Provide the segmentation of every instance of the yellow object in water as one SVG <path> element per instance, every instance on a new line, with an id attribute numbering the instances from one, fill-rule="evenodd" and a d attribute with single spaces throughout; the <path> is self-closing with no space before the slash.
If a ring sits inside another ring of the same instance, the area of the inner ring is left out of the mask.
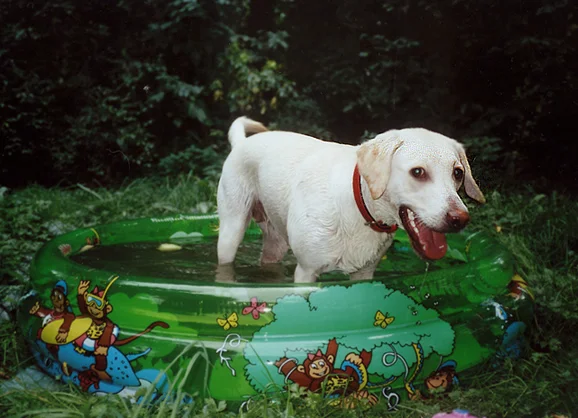
<path id="1" fill-rule="evenodd" d="M 164 252 L 169 252 L 178 251 L 182 249 L 182 247 L 178 245 L 170 243 L 161 243 L 157 248 L 157 250 Z"/>

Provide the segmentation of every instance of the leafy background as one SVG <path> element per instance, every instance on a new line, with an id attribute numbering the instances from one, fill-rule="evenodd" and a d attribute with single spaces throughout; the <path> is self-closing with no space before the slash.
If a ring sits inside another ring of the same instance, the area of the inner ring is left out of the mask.
<path id="1" fill-rule="evenodd" d="M 578 150 L 575 134 L 578 28 L 578 3 L 562 0 L 512 2 L 396 0 L 385 2 L 362 1 L 246 0 L 220 0 L 212 2 L 189 0 L 53 1 L 49 2 L 5 0 L 0 8 L 0 70 L 3 75 L 0 87 L 1 186 L 17 187 L 32 183 L 67 185 L 80 181 L 108 185 L 144 175 L 189 172 L 204 176 L 216 176 L 228 146 L 224 133 L 234 117 L 245 114 L 274 126 L 348 143 L 358 143 L 360 138 L 395 127 L 420 126 L 440 131 L 467 143 L 478 175 L 484 184 L 531 183 L 541 189 L 577 190 L 574 160 Z"/>

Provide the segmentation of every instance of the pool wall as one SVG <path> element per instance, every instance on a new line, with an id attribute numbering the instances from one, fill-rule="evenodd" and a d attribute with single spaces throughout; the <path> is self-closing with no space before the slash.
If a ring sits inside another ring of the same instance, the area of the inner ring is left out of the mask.
<path id="1" fill-rule="evenodd" d="M 520 356 L 525 347 L 524 333 L 532 318 L 533 297 L 526 282 L 516 273 L 513 257 L 492 238 L 479 232 L 448 235 L 448 257 L 455 261 L 450 267 L 403 274 L 398 271 L 399 259 L 419 264 L 403 231 L 396 232 L 396 243 L 378 267 L 388 278 L 366 282 L 343 281 L 330 274 L 310 286 L 281 283 L 214 283 L 154 277 L 121 275 L 114 271 L 98 270 L 75 263 L 69 256 L 96 246 L 149 241 L 193 243 L 218 234 L 218 219 L 214 216 L 178 216 L 132 220 L 77 230 L 51 240 L 36 255 L 30 268 L 35 293 L 21 303 L 19 322 L 39 366 L 53 376 L 78 385 L 87 392 L 134 394 L 147 387 L 160 399 L 178 382 L 194 399 L 208 396 L 237 403 L 247 402 L 263 394 L 280 394 L 291 382 L 313 391 L 321 391 L 336 404 L 361 399 L 386 403 L 391 409 L 406 399 L 431 397 L 477 377 L 477 371 L 486 366 L 499 367 L 504 358 Z M 255 235 L 261 232 L 252 225 L 246 234 Z"/>

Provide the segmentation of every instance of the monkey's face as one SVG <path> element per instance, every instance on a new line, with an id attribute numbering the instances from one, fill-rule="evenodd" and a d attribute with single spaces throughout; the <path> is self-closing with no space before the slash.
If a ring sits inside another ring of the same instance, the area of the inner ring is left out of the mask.
<path id="1" fill-rule="evenodd" d="M 100 319 L 103 317 L 104 317 L 104 311 L 95 307 L 91 305 L 88 305 L 87 308 L 89 315 L 90 315 L 95 318 Z"/>
<path id="2" fill-rule="evenodd" d="M 310 377 L 315 378 L 315 379 L 324 377 L 330 373 L 330 366 L 326 360 L 322 359 L 316 359 L 310 363 L 309 368 L 309 373 Z"/>
<path id="3" fill-rule="evenodd" d="M 426 380 L 425 383 L 428 389 L 433 390 L 431 389 L 436 389 L 440 388 L 447 389 L 450 385 L 451 381 L 453 377 L 448 371 L 441 371 L 441 370 L 431 374 Z"/>
<path id="4" fill-rule="evenodd" d="M 92 294 L 85 294 L 84 296 L 88 313 L 94 318 L 101 319 L 112 311 L 112 306 L 105 300 L 97 295 L 90 293 Z"/>

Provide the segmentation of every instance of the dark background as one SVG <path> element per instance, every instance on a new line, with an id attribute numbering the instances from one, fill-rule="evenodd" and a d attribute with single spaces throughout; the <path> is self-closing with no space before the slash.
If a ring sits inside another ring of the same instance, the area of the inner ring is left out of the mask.
<path id="1" fill-rule="evenodd" d="M 142 175 L 171 175 L 192 170 L 198 176 L 217 176 L 228 147 L 226 132 L 232 119 L 244 113 L 273 127 L 302 132 L 351 144 L 387 129 L 414 126 L 437 130 L 465 143 L 482 188 L 532 186 L 535 191 L 556 190 L 573 194 L 578 191 L 576 124 L 578 120 L 577 74 L 578 62 L 578 3 L 569 1 L 428 1 L 227 0 L 211 1 L 169 0 L 73 0 L 31 1 L 0 0 L 0 136 L 2 141 L 0 186 L 15 188 L 35 183 L 48 186 L 74 184 L 113 185 Z"/>

